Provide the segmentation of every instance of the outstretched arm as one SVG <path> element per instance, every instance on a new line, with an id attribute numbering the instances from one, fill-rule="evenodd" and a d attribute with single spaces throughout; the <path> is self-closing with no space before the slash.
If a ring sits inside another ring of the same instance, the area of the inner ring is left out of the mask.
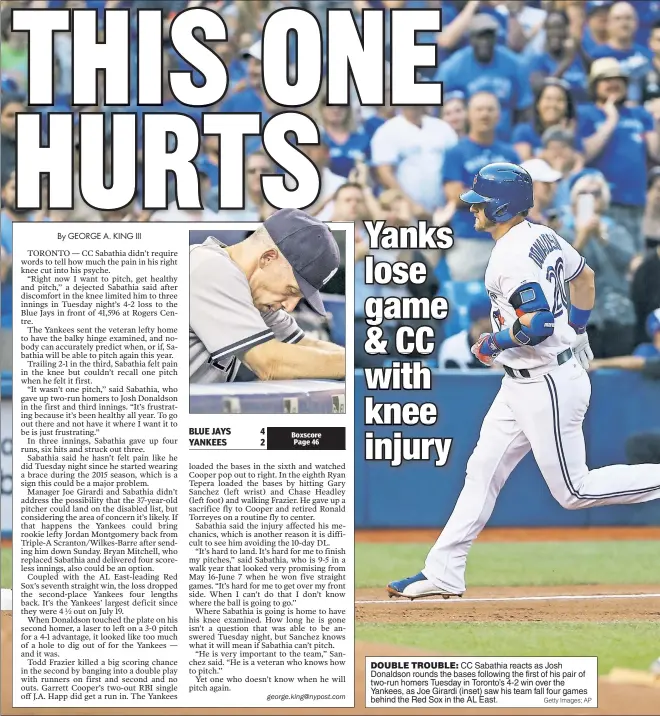
<path id="1" fill-rule="evenodd" d="M 640 371 L 646 366 L 646 358 L 639 356 L 634 356 L 625 356 L 597 359 L 591 363 L 591 369 L 594 370 L 602 368 L 615 368 L 619 369 Z"/>
<path id="2" fill-rule="evenodd" d="M 345 356 L 344 351 L 331 351 L 304 344 L 306 339 L 302 339 L 298 344 L 288 344 L 275 340 L 271 340 L 256 346 L 243 354 L 241 358 L 260 380 L 315 379 L 345 379 Z"/>

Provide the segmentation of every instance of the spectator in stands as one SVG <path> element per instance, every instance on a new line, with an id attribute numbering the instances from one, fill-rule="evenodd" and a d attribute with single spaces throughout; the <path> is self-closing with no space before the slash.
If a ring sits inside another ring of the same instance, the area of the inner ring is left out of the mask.
<path id="1" fill-rule="evenodd" d="M 551 219 L 547 214 L 548 210 L 552 207 L 558 183 L 562 176 L 560 172 L 554 169 L 544 160 L 537 157 L 523 162 L 521 166 L 528 171 L 533 181 L 534 205 L 529 211 L 527 218 L 532 222 L 548 226 Z"/>
<path id="2" fill-rule="evenodd" d="M 358 124 L 353 108 L 349 106 L 327 106 L 327 96 L 323 91 L 314 113 L 314 118 L 321 130 L 322 141 L 329 147 L 329 167 L 332 172 L 347 179 L 357 160 L 369 163 L 371 159 L 370 137 Z"/>
<path id="3" fill-rule="evenodd" d="M 608 357 L 630 354 L 635 344 L 635 309 L 630 297 L 629 273 L 632 260 L 636 253 L 636 246 L 625 226 L 619 224 L 609 215 L 610 189 L 601 173 L 589 173 L 581 177 L 574 183 L 571 193 L 571 215 L 565 217 L 559 233 L 583 255 L 596 274 L 596 303 L 591 315 L 587 329 L 592 349 L 596 357 Z"/>
<path id="4" fill-rule="evenodd" d="M 369 236 L 363 224 L 364 220 L 377 221 L 386 217 L 379 201 L 374 196 L 368 182 L 368 168 L 363 164 L 352 172 L 348 182 L 339 187 L 335 193 L 332 205 L 332 212 L 326 220 L 340 222 L 355 222 L 355 232 L 358 237 L 365 239 Z"/>
<path id="5" fill-rule="evenodd" d="M 272 207 L 267 207 L 261 186 L 261 179 L 265 174 L 274 174 L 274 167 L 269 157 L 262 151 L 256 151 L 245 158 L 244 190 L 244 209 L 228 209 L 220 210 L 212 220 L 232 222 L 245 221 L 261 221 L 272 213 Z M 210 192 L 208 205 L 213 209 L 217 209 L 218 203 L 218 188 Z"/>
<path id="6" fill-rule="evenodd" d="M 467 118 L 467 105 L 464 93 L 460 91 L 449 92 L 443 95 L 443 105 L 441 109 L 441 116 L 452 128 L 460 139 L 468 133 Z"/>
<path id="7" fill-rule="evenodd" d="M 582 38 L 582 47 L 588 56 L 592 57 L 608 42 L 608 16 L 609 10 L 613 3 L 613 0 L 589 0 L 585 3 L 586 17 L 586 25 L 583 31 Z"/>
<path id="8" fill-rule="evenodd" d="M 483 280 L 485 271 L 492 247 L 492 240 L 488 234 L 477 232 L 474 228 L 474 218 L 467 205 L 463 204 L 459 197 L 471 187 L 474 177 L 484 165 L 494 162 L 509 162 L 520 163 L 520 159 L 512 146 L 495 138 L 499 115 L 499 103 L 496 96 L 488 92 L 479 92 L 472 96 L 468 104 L 468 115 L 469 133 L 447 152 L 443 173 L 448 210 L 442 218 L 441 224 L 451 223 L 454 234 L 454 245 L 447 253 L 447 260 L 452 279 L 461 281 L 472 280 Z"/>
<path id="9" fill-rule="evenodd" d="M 413 106 L 402 108 L 399 114 L 386 122 L 375 133 L 371 143 L 372 161 L 379 184 L 385 189 L 396 189 L 402 192 L 410 203 L 413 214 L 418 218 L 432 215 L 437 208 L 445 204 L 442 186 L 443 167 L 446 153 L 459 139 L 447 122 L 429 115 L 424 107 Z"/>
<path id="10" fill-rule="evenodd" d="M 652 55 L 648 47 L 640 45 L 635 42 L 635 35 L 638 25 L 637 14 L 632 4 L 624 1 L 615 2 L 610 8 L 607 17 L 607 42 L 603 45 L 593 49 L 592 59 L 613 57 L 619 61 L 622 68 L 627 74 L 629 78 L 628 91 L 628 100 L 639 103 L 642 97 L 642 82 L 649 68 Z"/>
<path id="11" fill-rule="evenodd" d="M 647 358 L 660 357 L 660 307 L 649 314 L 645 323 L 646 331 L 648 338 L 650 342 L 645 342 L 638 345 L 634 350 L 633 355 Z"/>
<path id="12" fill-rule="evenodd" d="M 496 46 L 496 36 L 499 24 L 491 15 L 480 14 L 473 18 L 470 27 L 470 46 L 455 53 L 440 66 L 436 78 L 443 82 L 444 92 L 460 90 L 469 98 L 477 92 L 491 92 L 500 100 L 501 112 L 498 128 L 498 137 L 509 140 L 514 125 L 528 119 L 533 99 L 526 67 L 514 53 L 503 47 Z"/>
<path id="13" fill-rule="evenodd" d="M 323 219 L 335 222 L 353 222 L 355 226 L 355 242 L 356 248 L 368 240 L 368 235 L 364 227 L 364 220 L 375 220 L 383 218 L 380 204 L 375 198 L 368 184 L 368 168 L 363 164 L 361 170 L 352 172 L 350 180 L 339 187 L 335 193 L 331 206 L 331 214 Z M 343 240 L 343 236 L 336 237 L 340 252 L 340 264 L 339 269 L 324 288 L 324 292 L 345 295 L 346 263 L 346 253 L 348 248 Z"/>
<path id="14" fill-rule="evenodd" d="M 645 238 L 647 248 L 652 248 L 660 246 L 660 167 L 656 167 L 649 172 L 647 196 L 643 226 L 643 234 Z"/>
<path id="15" fill-rule="evenodd" d="M 646 336 L 645 323 L 648 315 L 660 305 L 660 244 L 653 251 L 649 252 L 634 274 L 631 291 L 632 300 L 634 305 L 637 320 L 636 337 L 636 342 L 643 342 Z"/>
<path id="16" fill-rule="evenodd" d="M 219 181 L 219 144 L 220 140 L 217 136 L 209 135 L 205 135 L 201 137 L 202 145 L 202 152 L 201 157 L 209 169 L 208 173 L 211 180 L 211 189 L 217 189 Z M 217 210 L 217 206 L 213 208 Z"/>
<path id="17" fill-rule="evenodd" d="M 220 105 L 221 112 L 236 113 L 257 113 L 262 115 L 262 124 L 280 108 L 266 94 L 263 87 L 262 72 L 262 44 L 260 39 L 243 51 L 242 56 L 246 64 L 246 77 L 235 84 L 233 90 Z M 260 143 L 254 143 L 250 146 L 248 142 L 245 149 L 249 153 L 251 148 L 255 151 L 260 147 Z"/>
<path id="18" fill-rule="evenodd" d="M 570 211 L 570 192 L 574 180 L 583 168 L 583 158 L 575 148 L 575 133 L 560 126 L 547 128 L 542 137 L 542 149 L 539 155 L 544 160 L 555 170 L 561 174 L 561 179 L 558 181 L 552 206 L 560 215 L 566 211 Z"/>
<path id="19" fill-rule="evenodd" d="M 453 52 L 463 47 L 465 38 L 471 23 L 478 12 L 484 10 L 486 6 L 481 0 L 460 0 L 456 2 L 451 0 L 441 4 L 442 14 L 442 31 L 436 35 L 436 43 L 439 49 L 439 63 Z M 498 30 L 502 43 L 506 38 L 504 28 L 498 22 Z"/>
<path id="20" fill-rule="evenodd" d="M 569 86 L 564 80 L 553 78 L 547 78 L 539 87 L 534 104 L 533 117 L 531 121 L 517 125 L 514 129 L 512 139 L 516 151 L 523 160 L 528 159 L 539 153 L 542 147 L 542 135 L 547 128 L 559 126 L 569 130 L 574 130 L 576 122 L 575 109 Z M 576 149 L 582 152 L 582 146 L 578 139 Z"/>
<path id="21" fill-rule="evenodd" d="M 456 369 L 466 370 L 487 368 L 484 364 L 477 360 L 471 351 L 471 346 L 475 344 L 482 333 L 487 333 L 492 330 L 491 317 L 492 308 L 490 300 L 486 297 L 480 297 L 472 302 L 469 307 L 469 315 L 470 327 L 445 339 L 442 343 L 438 355 L 438 366 L 439 370 Z"/>
<path id="22" fill-rule="evenodd" d="M 517 0 L 504 0 L 504 2 L 496 2 L 492 3 L 495 7 L 496 11 L 508 13 L 507 20 L 507 46 L 515 52 L 522 53 L 530 56 L 539 52 L 543 46 L 544 39 L 544 23 L 547 15 L 546 11 L 538 7 L 534 7 L 529 3 L 521 2 Z"/>
<path id="23" fill-rule="evenodd" d="M 656 128 L 660 128 L 660 97 L 650 100 L 646 103 L 644 107 L 650 114 L 655 124 Z M 649 156 L 649 163 L 651 167 L 654 167 L 660 165 L 660 161 L 658 161 L 658 157 Z"/>
<path id="24" fill-rule="evenodd" d="M 371 218 L 367 209 L 365 198 L 364 187 L 360 183 L 354 182 L 346 182 L 339 187 L 335 193 L 333 204 L 333 212 L 330 221 L 345 222 L 361 222 L 365 219 Z M 365 234 L 361 229 L 360 233 Z"/>
<path id="25" fill-rule="evenodd" d="M 409 203 L 404 195 L 401 191 L 394 189 L 390 189 L 382 192 L 378 198 L 383 215 L 387 226 L 400 227 L 410 226 L 414 219 L 411 212 Z"/>
<path id="26" fill-rule="evenodd" d="M 0 20 L 0 35 L 2 42 L 2 50 L 0 64 L 3 78 L 12 78 L 16 83 L 17 87 L 23 90 L 27 89 L 28 54 L 27 41 L 27 34 L 23 32 L 12 32 L 11 27 L 11 11 L 2 13 Z"/>
<path id="27" fill-rule="evenodd" d="M 363 129 L 371 141 L 377 129 L 381 127 L 386 121 L 393 118 L 397 113 L 397 108 L 391 106 L 391 99 L 389 77 L 385 79 L 384 99 L 384 104 L 375 108 L 375 113 L 366 119 L 363 123 Z"/>
<path id="28" fill-rule="evenodd" d="M 652 54 L 648 69 L 642 80 L 642 102 L 647 102 L 660 99 L 660 18 L 655 21 L 650 33 L 648 43 L 649 50 Z"/>
<path id="29" fill-rule="evenodd" d="M 25 96 L 16 92 L 4 92 L 3 90 L 1 99 L 0 118 L 0 155 L 2 158 L 2 172 L 3 180 L 6 180 L 11 172 L 15 169 L 16 156 L 16 113 L 26 112 Z"/>
<path id="30" fill-rule="evenodd" d="M 574 99 L 578 103 L 588 101 L 586 86 L 588 58 L 583 56 L 581 45 L 570 35 L 569 18 L 564 10 L 552 10 L 547 15 L 545 22 L 545 31 L 546 39 L 544 51 L 531 56 L 529 63 L 532 87 L 538 92 L 542 89 L 544 83 L 548 78 L 563 79 L 566 83 L 566 93 L 571 99 L 571 106 Z"/>
<path id="31" fill-rule="evenodd" d="M 272 12 L 280 7 L 280 3 L 269 0 L 251 0 L 248 2 L 235 3 L 238 5 L 238 26 L 241 32 L 248 33 L 254 36 L 256 35 L 261 36 L 264 25 L 268 17 Z"/>
<path id="32" fill-rule="evenodd" d="M 306 155 L 315 166 L 319 173 L 321 181 L 321 186 L 319 196 L 314 204 L 307 210 L 311 215 L 315 215 L 324 220 L 320 214 L 332 201 L 337 190 L 346 182 L 346 178 L 332 172 L 329 166 L 329 148 L 322 136 L 319 144 L 307 144 L 299 146 L 300 151 Z"/>
<path id="33" fill-rule="evenodd" d="M 628 74 L 614 58 L 604 58 L 593 62 L 590 75 L 590 90 L 595 101 L 595 105 L 583 105 L 578 110 L 578 133 L 584 144 L 585 164 L 601 171 L 610 185 L 612 194 L 611 214 L 616 223 L 623 224 L 633 236 L 638 252 L 644 247 L 641 226 L 644 211 L 647 163 L 647 152 L 655 159 L 660 158 L 660 132 L 654 128 L 654 119 L 643 107 L 627 106 L 626 101 Z"/>
<path id="34" fill-rule="evenodd" d="M 647 45 L 653 27 L 660 17 L 660 0 L 632 0 L 637 13 L 638 25 L 634 40 L 641 45 Z"/>

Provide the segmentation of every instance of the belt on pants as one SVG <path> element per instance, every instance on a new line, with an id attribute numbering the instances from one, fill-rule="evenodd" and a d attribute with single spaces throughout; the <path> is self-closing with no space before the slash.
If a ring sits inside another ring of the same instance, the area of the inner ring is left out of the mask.
<path id="1" fill-rule="evenodd" d="M 506 373 L 513 378 L 528 378 L 541 373 L 547 372 L 547 366 L 531 369 L 514 369 L 507 366 L 503 366 Z M 573 353 L 571 348 L 569 348 L 556 356 L 556 364 L 559 366 L 565 363 L 573 357 Z"/>

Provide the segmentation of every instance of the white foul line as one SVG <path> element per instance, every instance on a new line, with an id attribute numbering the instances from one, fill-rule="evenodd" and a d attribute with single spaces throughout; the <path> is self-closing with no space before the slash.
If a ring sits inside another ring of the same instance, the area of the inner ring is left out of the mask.
<path id="1" fill-rule="evenodd" d="M 616 594 L 594 595 L 561 595 L 505 597 L 455 598 L 451 598 L 447 599 L 443 598 L 434 599 L 421 597 L 413 600 L 416 603 L 442 603 L 446 605 L 450 603 L 460 604 L 482 602 L 513 602 L 536 601 L 582 600 L 615 599 L 629 599 L 652 598 L 660 597 L 659 593 L 645 593 L 641 594 Z M 355 600 L 356 605 L 376 604 L 411 603 L 410 599 L 406 597 L 397 598 L 374 600 Z"/>

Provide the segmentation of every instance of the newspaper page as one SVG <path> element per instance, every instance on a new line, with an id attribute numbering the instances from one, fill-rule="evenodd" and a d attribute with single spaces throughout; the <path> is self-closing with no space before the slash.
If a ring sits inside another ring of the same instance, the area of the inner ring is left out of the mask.
<path id="1" fill-rule="evenodd" d="M 546 709 L 660 714 L 660 583 L 660 262 L 660 10 L 657 3 L 512 1 L 2 0 L 0 334 L 1 714 L 137 713 L 164 708 L 170 713 L 289 713 L 407 713 L 416 708 L 451 713 Z"/>

